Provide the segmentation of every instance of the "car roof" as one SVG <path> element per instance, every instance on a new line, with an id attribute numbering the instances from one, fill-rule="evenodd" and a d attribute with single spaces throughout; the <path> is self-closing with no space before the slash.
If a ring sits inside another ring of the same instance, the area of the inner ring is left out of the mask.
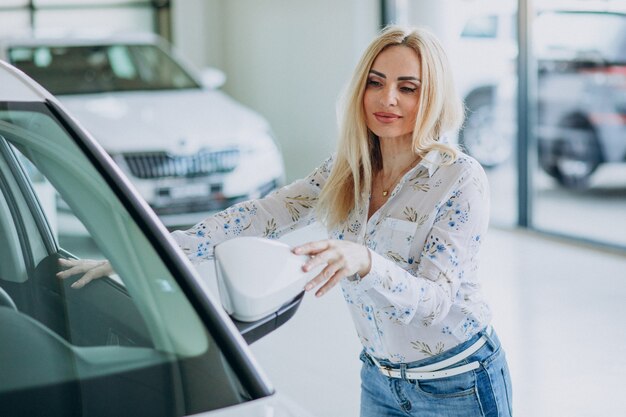
<path id="1" fill-rule="evenodd" d="M 54 100 L 54 98 L 44 89 L 27 75 L 18 69 L 4 61 L 0 60 L 0 84 L 3 88 L 0 88 L 0 102 L 31 102 L 36 101 L 43 102 L 47 100 Z"/>

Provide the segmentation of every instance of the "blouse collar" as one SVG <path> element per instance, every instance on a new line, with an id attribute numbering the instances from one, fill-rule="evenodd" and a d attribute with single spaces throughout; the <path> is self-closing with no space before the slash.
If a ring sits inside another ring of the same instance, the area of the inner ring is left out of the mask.
<path id="1" fill-rule="evenodd" d="M 418 166 L 422 166 L 426 168 L 428 172 L 428 176 L 431 177 L 437 170 L 440 166 L 443 160 L 441 153 L 435 149 L 428 152 L 424 158 L 416 165 Z"/>

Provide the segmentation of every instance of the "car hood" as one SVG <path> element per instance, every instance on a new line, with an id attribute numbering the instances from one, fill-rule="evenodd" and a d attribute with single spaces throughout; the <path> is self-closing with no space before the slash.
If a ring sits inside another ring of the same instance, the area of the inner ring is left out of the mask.
<path id="1" fill-rule="evenodd" d="M 267 121 L 257 114 L 238 103 L 219 90 L 200 90 L 150 91 L 59 96 L 59 100 L 79 122 L 111 154 L 126 152 L 164 151 L 180 154 L 192 154 L 203 148 L 218 148 L 244 145 L 259 136 L 259 131 L 264 133 L 270 129 Z"/>

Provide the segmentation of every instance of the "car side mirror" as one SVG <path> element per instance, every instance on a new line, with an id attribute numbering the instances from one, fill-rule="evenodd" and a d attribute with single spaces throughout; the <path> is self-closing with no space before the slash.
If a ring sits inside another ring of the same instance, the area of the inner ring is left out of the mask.
<path id="1" fill-rule="evenodd" d="M 215 263 L 218 288 L 222 305 L 249 344 L 279 327 L 294 315 L 304 295 L 304 285 L 321 271 L 321 266 L 305 273 L 301 267 L 309 257 L 294 254 L 287 244 L 273 240 L 253 237 L 240 237 L 223 242 L 215 247 Z"/>
<path id="2" fill-rule="evenodd" d="M 204 87 L 208 89 L 217 89 L 224 85 L 226 80 L 226 76 L 224 72 L 216 68 L 208 67 L 201 70 L 200 74 L 201 82 Z"/>

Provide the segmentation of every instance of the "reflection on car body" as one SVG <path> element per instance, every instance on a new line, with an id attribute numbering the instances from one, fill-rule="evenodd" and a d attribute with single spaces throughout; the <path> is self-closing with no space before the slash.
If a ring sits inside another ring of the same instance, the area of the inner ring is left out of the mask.
<path id="1" fill-rule="evenodd" d="M 221 209 L 241 200 L 262 196 L 284 181 L 284 171 L 282 157 L 266 120 L 217 89 L 221 82 L 218 70 L 208 70 L 201 74 L 194 70 L 160 38 L 150 33 L 101 37 L 23 37 L 3 40 L 0 44 L 0 55 L 32 77 L 54 94 L 95 137 L 113 157 L 144 198 L 167 225 L 184 225 L 193 223 L 206 212 Z"/>

